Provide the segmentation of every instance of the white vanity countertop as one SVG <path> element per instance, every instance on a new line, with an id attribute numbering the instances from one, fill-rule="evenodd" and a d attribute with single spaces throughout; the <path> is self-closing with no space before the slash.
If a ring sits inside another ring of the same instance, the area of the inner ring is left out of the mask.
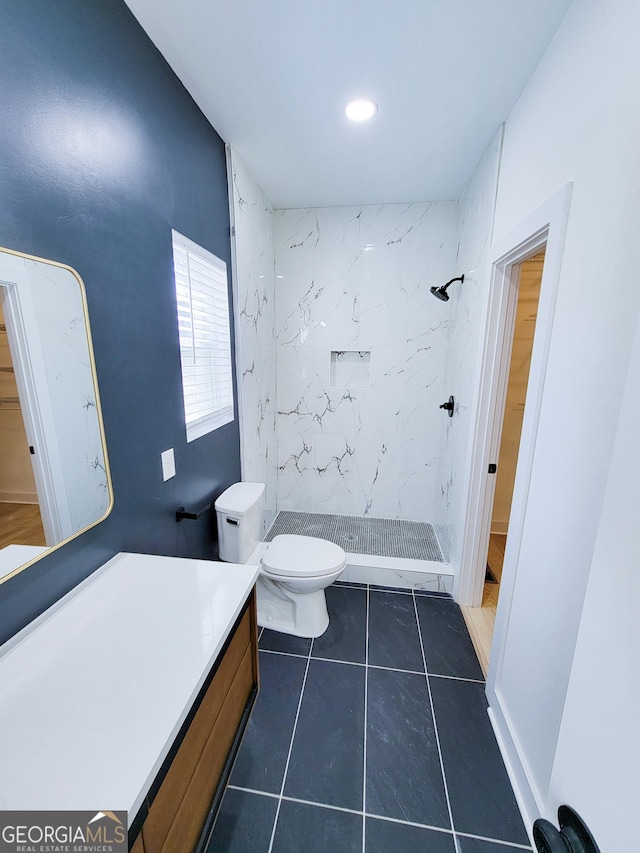
<path id="1" fill-rule="evenodd" d="M 1 648 L 0 662 L 0 809 L 31 810 L 127 810 L 130 822 L 134 818 L 169 749 L 257 578 L 258 567 L 208 561 L 120 553 Z"/>

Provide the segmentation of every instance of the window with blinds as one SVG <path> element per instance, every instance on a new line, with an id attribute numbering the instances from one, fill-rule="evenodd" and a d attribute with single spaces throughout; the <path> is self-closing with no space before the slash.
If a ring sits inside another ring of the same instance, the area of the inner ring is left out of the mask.
<path id="1" fill-rule="evenodd" d="M 234 420 L 229 308 L 226 263 L 211 253 L 172 230 L 175 280 L 185 417 L 187 441 L 191 441 Z"/>

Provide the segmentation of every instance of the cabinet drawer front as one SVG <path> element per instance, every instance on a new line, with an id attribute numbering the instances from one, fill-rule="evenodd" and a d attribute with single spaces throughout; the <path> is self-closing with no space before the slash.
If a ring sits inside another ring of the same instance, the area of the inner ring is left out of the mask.
<path id="1" fill-rule="evenodd" d="M 212 730 L 222 710 L 239 668 L 244 662 L 251 638 L 251 615 L 248 609 L 240 622 L 232 640 L 198 709 L 151 806 L 143 828 L 144 847 L 145 853 L 159 853 L 192 777 Z"/>
<path id="2" fill-rule="evenodd" d="M 160 853 L 186 853 L 195 849 L 208 813 L 226 761 L 230 751 L 244 711 L 254 685 L 251 648 L 247 648 L 241 664 L 208 739 Z"/>

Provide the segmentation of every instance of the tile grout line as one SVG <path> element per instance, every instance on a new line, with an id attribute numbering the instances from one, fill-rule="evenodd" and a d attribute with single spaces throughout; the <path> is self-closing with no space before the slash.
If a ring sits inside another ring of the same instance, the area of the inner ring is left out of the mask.
<path id="1" fill-rule="evenodd" d="M 409 821 L 384 815 L 362 811 L 320 802 L 282 795 L 282 801 L 290 802 L 367 817 L 386 822 L 428 830 L 447 835 L 483 841 L 502 846 L 506 848 L 505 853 L 509 850 L 531 852 L 532 847 L 495 838 L 460 831 L 454 832 L 453 830 L 429 824 L 423 824 L 413 821 Z M 280 799 L 280 794 L 242 786 L 229 784 L 227 788 L 233 790 L 274 799 Z"/>
<path id="2" fill-rule="evenodd" d="M 434 678 L 465 682 L 466 683 L 472 683 L 477 684 L 486 685 L 486 681 L 483 679 L 474 679 L 456 676 L 438 674 L 436 673 L 429 673 L 429 676 Z"/>
<path id="3" fill-rule="evenodd" d="M 285 652 L 277 650 L 262 648 L 260 648 L 259 651 L 266 654 L 271 654 L 283 656 L 288 656 L 302 659 L 306 660 L 309 656 L 308 653 L 304 654 L 300 654 L 292 652 Z"/>
<path id="4" fill-rule="evenodd" d="M 362 853 L 365 853 L 366 833 L 366 789 L 367 767 L 367 714 L 368 684 L 369 622 L 370 588 L 367 584 L 366 597 L 365 641 L 364 700 L 364 717 L 363 740 L 363 805 L 362 828 Z"/>
<path id="5" fill-rule="evenodd" d="M 444 765 L 434 706 L 429 678 L 429 674 L 426 659 L 415 594 L 414 593 L 413 598 L 414 609 L 425 673 L 425 678 L 427 686 L 433 722 L 435 738 L 439 757 L 445 795 L 451 828 L 453 835 L 456 853 L 460 853 L 460 850 L 455 833 L 455 830 Z"/>
<path id="6" fill-rule="evenodd" d="M 278 819 L 283 797 L 287 774 L 300 712 L 303 697 L 309 668 L 311 659 L 311 653 L 313 648 L 314 640 L 312 640 L 307 658 L 307 662 L 303 679 L 295 718 L 286 762 L 284 770 L 282 783 L 278 800 L 269 846 L 267 853 L 272 853 L 273 844 L 275 837 Z"/>
<path id="7" fill-rule="evenodd" d="M 395 594 L 412 596 L 414 593 L 420 597 L 452 598 L 451 594 L 442 592 L 427 590 L 417 589 L 414 587 L 399 587 L 387 586 L 377 583 L 375 585 L 371 584 L 367 584 L 372 588 L 372 592 L 380 592 L 386 594 Z"/>
<path id="8" fill-rule="evenodd" d="M 403 673 L 407 674 L 426 675 L 423 671 L 412 670 L 395 667 L 389 667 L 381 665 L 374 665 L 366 663 L 314 656 L 313 660 L 342 664 L 350 666 L 363 667 L 367 666 L 373 669 Z M 430 673 L 430 677 L 486 685 L 485 679 L 474 679 L 435 673 Z M 293 652 L 287 652 L 271 649 L 259 648 L 260 652 L 268 654 L 272 654 L 284 656 L 288 656 L 305 659 L 309 656 L 306 654 L 300 654 Z"/>
<path id="9" fill-rule="evenodd" d="M 287 802 L 292 802 L 315 807 L 352 814 L 358 816 L 362 816 L 363 812 L 359 810 L 351 809 L 344 807 L 331 804 L 327 804 L 284 795 L 282 799 Z"/>
<path id="10" fill-rule="evenodd" d="M 279 794 L 275 793 L 252 788 L 248 788 L 243 786 L 228 784 L 226 789 L 234 790 L 242 792 L 260 796 L 264 796 L 273 799 L 280 799 Z"/>
<path id="11" fill-rule="evenodd" d="M 485 841 L 505 847 L 505 853 L 511 850 L 514 851 L 525 851 L 525 853 L 531 853 L 532 849 L 531 846 L 521 845 L 515 842 L 512 842 L 464 832 L 454 832 L 455 837 L 467 838 L 476 840 Z"/>
<path id="12" fill-rule="evenodd" d="M 454 834 L 452 830 L 428 824 L 421 824 L 414 821 L 403 820 L 383 815 L 365 812 L 365 816 L 377 820 L 404 826 L 412 826 L 420 829 L 424 829 L 443 834 L 448 835 L 453 837 Z"/>
<path id="13" fill-rule="evenodd" d="M 453 840 L 453 829 L 446 829 L 442 826 L 435 826 L 430 823 L 417 823 L 413 820 L 400 820 L 400 818 L 394 817 L 390 817 L 387 815 L 379 815 L 366 812 L 366 817 L 371 817 L 377 820 L 383 820 L 389 823 L 396 823 L 402 826 L 414 826 L 418 829 L 427 829 L 433 832 L 439 832 L 443 835 L 450 835 Z"/>

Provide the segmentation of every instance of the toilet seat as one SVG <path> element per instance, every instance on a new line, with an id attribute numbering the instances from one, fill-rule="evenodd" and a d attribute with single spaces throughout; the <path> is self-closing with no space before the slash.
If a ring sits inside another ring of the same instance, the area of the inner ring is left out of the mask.
<path id="1" fill-rule="evenodd" d="M 282 534 L 275 537 L 269 545 L 261 560 L 262 567 L 266 575 L 297 577 L 316 577 L 331 574 L 342 570 L 346 564 L 346 553 L 338 545 L 319 538 L 288 534 Z"/>

